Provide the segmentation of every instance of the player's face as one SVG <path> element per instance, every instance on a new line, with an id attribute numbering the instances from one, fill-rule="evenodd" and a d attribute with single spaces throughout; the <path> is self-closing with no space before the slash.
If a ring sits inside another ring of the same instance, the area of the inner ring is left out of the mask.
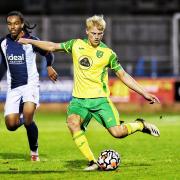
<path id="1" fill-rule="evenodd" d="M 22 30 L 22 29 L 24 25 L 21 20 L 19 16 L 9 16 L 7 19 L 7 23 L 8 29 L 10 33 L 13 38 L 17 37 Z"/>
<path id="2" fill-rule="evenodd" d="M 96 47 L 100 44 L 100 40 L 101 41 L 103 37 L 104 31 L 102 30 L 97 29 L 97 27 L 95 26 L 87 30 L 86 31 L 86 35 L 87 33 L 89 43 L 94 47 Z"/>

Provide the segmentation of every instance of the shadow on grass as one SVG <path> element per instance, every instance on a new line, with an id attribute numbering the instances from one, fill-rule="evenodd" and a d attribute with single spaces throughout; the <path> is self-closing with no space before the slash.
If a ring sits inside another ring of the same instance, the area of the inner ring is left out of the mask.
<path id="1" fill-rule="evenodd" d="M 16 168 L 11 168 L 8 170 L 4 171 L 0 171 L 0 175 L 7 174 L 51 174 L 68 173 L 74 171 L 78 171 L 83 173 L 84 172 L 83 170 L 87 163 L 87 161 L 83 160 L 73 160 L 71 161 L 65 161 L 64 164 L 63 170 L 28 170 L 19 170 Z M 12 156 L 12 152 L 11 154 L 5 153 L 0 153 L 0 156 L 6 158 L 10 159 L 10 154 L 12 157 L 12 159 L 23 158 L 25 158 L 25 155 L 21 154 L 16 154 L 15 152 Z"/>
<path id="2" fill-rule="evenodd" d="M 8 171 L 0 171 L 0 175 L 7 174 L 48 174 L 53 173 L 51 174 L 58 173 L 56 174 L 68 172 L 65 170 L 34 170 L 30 171 L 24 170 L 25 171 L 14 170 L 10 170 Z"/>
<path id="3" fill-rule="evenodd" d="M 0 153 L 0 159 L 3 160 L 19 160 L 30 161 L 30 153 L 29 155 L 25 153 L 24 154 L 22 153 Z M 45 154 L 41 154 L 42 157 L 46 158 L 48 156 Z"/>
<path id="4" fill-rule="evenodd" d="M 27 155 L 18 153 L 0 153 L 0 158 L 5 159 L 26 159 L 27 157 Z"/>
<path id="5" fill-rule="evenodd" d="M 64 167 L 65 167 L 69 169 L 81 169 L 85 168 L 86 164 L 87 166 L 87 161 L 85 160 L 69 160 L 71 161 L 66 161 Z"/>
<path id="6" fill-rule="evenodd" d="M 152 164 L 147 162 L 148 163 L 144 162 L 143 163 L 141 162 L 139 163 L 125 163 L 120 166 L 123 167 L 130 167 L 143 166 L 152 166 Z"/>

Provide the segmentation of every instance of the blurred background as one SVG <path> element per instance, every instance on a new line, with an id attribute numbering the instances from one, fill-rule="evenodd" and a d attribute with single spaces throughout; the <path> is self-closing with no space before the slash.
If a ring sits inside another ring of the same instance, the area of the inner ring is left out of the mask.
<path id="1" fill-rule="evenodd" d="M 117 53 L 121 64 L 127 72 L 135 78 L 146 90 L 155 94 L 159 97 L 162 103 L 159 108 L 170 107 L 179 110 L 180 92 L 180 87 L 179 74 L 180 76 L 179 40 L 180 0 L 105 0 L 71 0 L 67 1 L 63 0 L 21 0 L 11 1 L 7 0 L 0 3 L 0 36 L 2 37 L 8 33 L 6 22 L 6 17 L 7 13 L 13 10 L 18 10 L 22 12 L 30 23 L 38 25 L 32 33 L 44 40 L 48 40 L 56 42 L 61 42 L 69 40 L 73 38 L 85 38 L 85 22 L 86 18 L 95 14 L 103 14 L 107 24 L 104 38 L 104 42 Z M 55 53 L 55 61 L 54 66 L 59 74 L 59 80 L 55 85 L 47 80 L 46 61 L 39 56 L 37 61 L 41 82 L 41 102 L 68 102 L 71 98 L 71 94 L 73 83 L 72 79 L 73 75 L 72 62 L 71 57 L 66 54 L 60 53 Z M 128 89 L 117 80 L 114 73 L 109 71 L 110 78 L 111 98 L 116 103 L 127 103 L 138 104 L 142 109 L 145 102 L 143 98 Z M 4 103 L 6 89 L 5 76 L 3 81 L 1 82 L 0 101 Z"/>

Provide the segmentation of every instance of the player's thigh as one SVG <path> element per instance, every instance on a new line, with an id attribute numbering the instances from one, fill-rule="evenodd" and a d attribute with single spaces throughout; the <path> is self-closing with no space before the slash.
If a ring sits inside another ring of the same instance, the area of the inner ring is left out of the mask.
<path id="1" fill-rule="evenodd" d="M 99 106 L 99 110 L 92 113 L 93 117 L 101 124 L 106 128 L 114 127 L 115 126 L 119 126 L 120 124 L 119 118 L 119 114 L 116 108 L 112 102 L 110 101 L 112 100 L 107 99 L 107 102 L 102 104 Z"/>
<path id="2" fill-rule="evenodd" d="M 18 114 L 20 111 L 20 106 L 22 102 L 22 98 L 21 93 L 18 88 L 17 88 L 10 90 L 7 92 L 5 106 L 4 108 L 5 112 L 4 110 L 4 115 L 5 117 L 9 115 L 10 114 Z"/>
<path id="3" fill-rule="evenodd" d="M 76 99 L 72 99 L 68 107 L 67 111 L 67 115 L 68 117 L 74 114 L 79 115 L 81 120 L 81 129 L 85 130 L 87 127 L 92 117 L 92 115 L 88 110 L 87 108 L 83 107 L 81 103 L 78 102 L 80 101 Z"/>
<path id="4" fill-rule="evenodd" d="M 27 118 L 25 117 L 30 117 L 28 119 L 33 117 L 34 113 L 36 109 L 36 104 L 32 102 L 25 102 L 23 108 L 23 114 L 26 120 Z"/>
<path id="5" fill-rule="evenodd" d="M 34 103 L 36 106 L 37 108 L 39 105 L 39 85 L 25 85 L 22 89 L 23 103 L 30 102 Z"/>

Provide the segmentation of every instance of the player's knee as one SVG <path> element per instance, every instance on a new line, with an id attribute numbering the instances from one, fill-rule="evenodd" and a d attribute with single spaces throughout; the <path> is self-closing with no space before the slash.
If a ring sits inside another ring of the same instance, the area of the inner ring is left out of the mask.
<path id="1" fill-rule="evenodd" d="M 18 127 L 16 124 L 8 123 L 6 123 L 6 128 L 10 131 L 15 131 Z"/>
<path id="2" fill-rule="evenodd" d="M 69 129 L 76 129 L 80 127 L 80 119 L 79 115 L 70 115 L 67 119 L 67 125 Z"/>
<path id="3" fill-rule="evenodd" d="M 15 131 L 18 127 L 18 122 L 17 124 L 18 121 L 17 120 L 12 118 L 6 117 L 5 120 L 6 128 L 10 131 Z"/>
<path id="4" fill-rule="evenodd" d="M 116 131 L 112 131 L 111 134 L 112 136 L 116 138 L 120 138 L 121 136 L 121 134 L 120 133 Z"/>
<path id="5" fill-rule="evenodd" d="M 109 130 L 109 131 L 113 137 L 118 138 L 125 138 L 123 137 L 127 136 L 127 132 L 126 134 L 120 126 L 119 127 L 112 129 Z"/>

